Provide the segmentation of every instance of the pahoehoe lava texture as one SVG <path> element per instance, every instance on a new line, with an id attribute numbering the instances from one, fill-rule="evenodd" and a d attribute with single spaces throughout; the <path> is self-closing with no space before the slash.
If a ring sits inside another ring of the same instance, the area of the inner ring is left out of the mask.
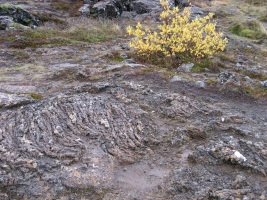
<path id="1" fill-rule="evenodd" d="M 242 198 L 260 198 L 266 192 L 266 146 L 264 130 L 257 127 L 265 120 L 261 117 L 255 117 L 250 111 L 242 112 L 228 106 L 220 107 L 216 100 L 208 99 L 198 99 L 176 93 L 156 91 L 146 89 L 141 85 L 127 81 L 120 84 L 101 83 L 95 84 L 85 84 L 45 100 L 18 107 L 12 107 L 0 113 L 0 199 L 106 199 L 110 198 L 125 199 L 129 193 L 121 187 L 129 188 L 134 198 L 145 199 L 150 195 L 160 195 L 158 199 L 231 199 L 231 197 Z M 144 177 L 144 180 L 152 180 L 157 183 L 143 192 L 135 193 L 143 187 L 138 182 L 138 177 Z M 132 182 L 123 182 L 128 167 L 133 167 L 139 173 L 136 177 L 129 172 Z M 164 176 L 158 176 L 153 171 L 165 171 L 169 173 Z M 254 120 L 249 120 L 254 116 Z"/>
<path id="2" fill-rule="evenodd" d="M 103 151 L 99 154 L 107 153 L 121 162 L 126 163 L 133 163 L 139 153 L 141 153 L 144 146 L 144 135 L 141 117 L 144 112 L 134 104 L 125 106 L 125 102 L 116 100 L 110 96 L 105 97 L 101 96 L 93 96 L 87 93 L 68 96 L 58 96 L 52 99 L 38 103 L 21 107 L 16 110 L 8 110 L 0 114 L 0 132 L 1 172 L 0 186 L 4 192 L 8 193 L 10 197 L 27 197 L 36 198 L 45 191 L 41 187 L 40 182 L 44 181 L 43 178 L 49 176 L 49 185 L 59 185 L 54 190 L 62 190 L 61 186 L 70 187 L 72 186 L 64 184 L 67 174 L 62 173 L 62 166 L 67 166 L 72 165 L 78 162 L 88 164 L 85 159 L 93 159 L 95 149 L 90 149 L 93 143 L 97 143 L 96 148 L 100 147 L 97 151 Z M 112 94 L 120 95 L 113 89 Z M 28 189 L 26 193 L 22 188 Z"/>

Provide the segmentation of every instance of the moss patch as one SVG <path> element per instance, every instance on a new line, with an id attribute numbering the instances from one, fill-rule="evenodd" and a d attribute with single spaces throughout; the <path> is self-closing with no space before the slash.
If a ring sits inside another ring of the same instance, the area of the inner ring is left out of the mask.
<path id="1" fill-rule="evenodd" d="M 33 93 L 28 94 L 34 99 L 42 99 L 43 97 L 41 94 Z"/>
<path id="2" fill-rule="evenodd" d="M 202 60 L 197 60 L 193 63 L 195 63 L 191 70 L 193 72 L 205 72 L 207 69 L 211 71 L 219 71 L 219 67 L 223 67 L 223 68 L 225 67 L 220 64 L 220 63 L 212 61 L 213 60 L 207 59 L 200 59 Z"/>
<path id="3" fill-rule="evenodd" d="M 230 27 L 229 30 L 234 34 L 242 37 L 246 37 L 252 39 L 260 39 L 267 36 L 267 35 L 262 29 L 259 23 L 255 21 L 245 21 L 247 22 L 235 24 Z"/>

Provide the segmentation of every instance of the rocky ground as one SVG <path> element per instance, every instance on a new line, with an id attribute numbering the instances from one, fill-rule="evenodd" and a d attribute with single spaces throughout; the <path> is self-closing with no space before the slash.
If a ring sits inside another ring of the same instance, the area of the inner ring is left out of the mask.
<path id="1" fill-rule="evenodd" d="M 237 37 L 226 32 L 229 42 L 226 52 L 214 58 L 212 67 L 207 63 L 203 68 L 185 65 L 176 69 L 164 68 L 138 61 L 128 46 L 129 38 L 124 35 L 99 42 L 87 42 L 59 45 L 48 44 L 36 47 L 16 48 L 15 44 L 19 43 L 21 38 L 20 29 L 16 33 L 17 40 L 10 41 L 7 36 L 12 30 L 1 30 L 0 61 L 0 199 L 80 199 L 131 200 L 174 199 L 266 199 L 267 193 L 267 117 L 266 113 L 267 107 L 265 81 L 267 55 L 265 40 L 256 41 Z M 31 13 L 43 12 L 64 19 L 68 25 L 82 23 L 87 25 L 100 22 L 84 17 L 70 17 L 68 12 L 56 10 L 51 1 L 28 1 L 20 2 L 12 1 L 13 4 L 23 6 Z M 237 9 L 240 1 L 202 1 L 194 2 L 199 14 L 212 11 L 218 14 L 218 26 L 227 31 L 225 26 L 230 21 L 224 15 L 242 12 Z M 121 13 L 125 18 L 114 20 L 118 26 L 123 27 L 128 23 L 133 24 L 140 20 L 146 24 L 157 23 L 159 10 L 158 1 L 143 1 L 148 12 L 138 14 L 136 11 L 127 10 Z M 42 25 L 29 23 L 32 28 L 49 30 L 55 28 L 56 24 L 48 22 Z"/>

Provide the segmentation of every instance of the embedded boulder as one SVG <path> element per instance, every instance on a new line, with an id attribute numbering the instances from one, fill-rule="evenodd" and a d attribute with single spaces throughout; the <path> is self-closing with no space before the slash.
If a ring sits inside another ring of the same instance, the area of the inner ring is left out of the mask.
<path id="1" fill-rule="evenodd" d="M 189 2 L 188 0 L 174 0 L 175 6 L 178 6 L 179 8 L 182 7 L 188 7 L 190 3 Z"/>
<path id="2" fill-rule="evenodd" d="M 6 30 L 10 25 L 11 24 L 13 23 L 13 19 L 11 17 L 7 16 L 0 16 L 0 30 Z"/>
<path id="3" fill-rule="evenodd" d="M 9 108 L 14 107 L 31 103 L 34 101 L 29 95 L 25 94 L 9 94 L 0 92 L 0 108 Z"/>
<path id="4" fill-rule="evenodd" d="M 171 7 L 176 6 L 178 6 L 180 8 L 188 7 L 190 4 L 188 0 L 169 0 L 169 4 Z"/>
<path id="5" fill-rule="evenodd" d="M 9 4 L 4 4 L 0 5 L 0 16 L 5 16 L 4 17 L 4 20 L 3 17 L 2 17 L 1 24 L 3 24 L 3 21 L 11 21 L 6 19 L 8 19 L 8 17 L 11 17 L 14 22 L 27 26 L 31 26 L 31 27 L 35 26 L 39 26 L 41 23 L 41 22 L 38 18 L 38 17 L 31 15 L 31 14 L 20 7 Z M 8 26 L 9 22 L 4 24 L 2 29 L 5 28 L 5 30 Z"/>
<path id="6" fill-rule="evenodd" d="M 123 11 L 132 12 L 138 14 L 142 14 L 150 12 L 150 10 L 146 4 L 140 1 L 122 0 L 108 1 L 104 0 L 102 1 L 85 1 L 85 2 L 84 6 L 79 9 L 81 10 L 79 10 L 82 15 L 89 16 L 107 18 L 115 18 L 121 16 L 121 15 Z"/>

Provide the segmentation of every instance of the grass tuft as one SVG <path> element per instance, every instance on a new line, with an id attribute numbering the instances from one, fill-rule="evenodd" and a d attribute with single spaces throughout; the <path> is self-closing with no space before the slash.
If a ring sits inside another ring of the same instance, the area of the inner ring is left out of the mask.
<path id="1" fill-rule="evenodd" d="M 266 22 L 267 24 L 267 14 L 263 15 L 262 15 L 258 17 L 258 21 L 259 20 L 263 22 Z"/>

